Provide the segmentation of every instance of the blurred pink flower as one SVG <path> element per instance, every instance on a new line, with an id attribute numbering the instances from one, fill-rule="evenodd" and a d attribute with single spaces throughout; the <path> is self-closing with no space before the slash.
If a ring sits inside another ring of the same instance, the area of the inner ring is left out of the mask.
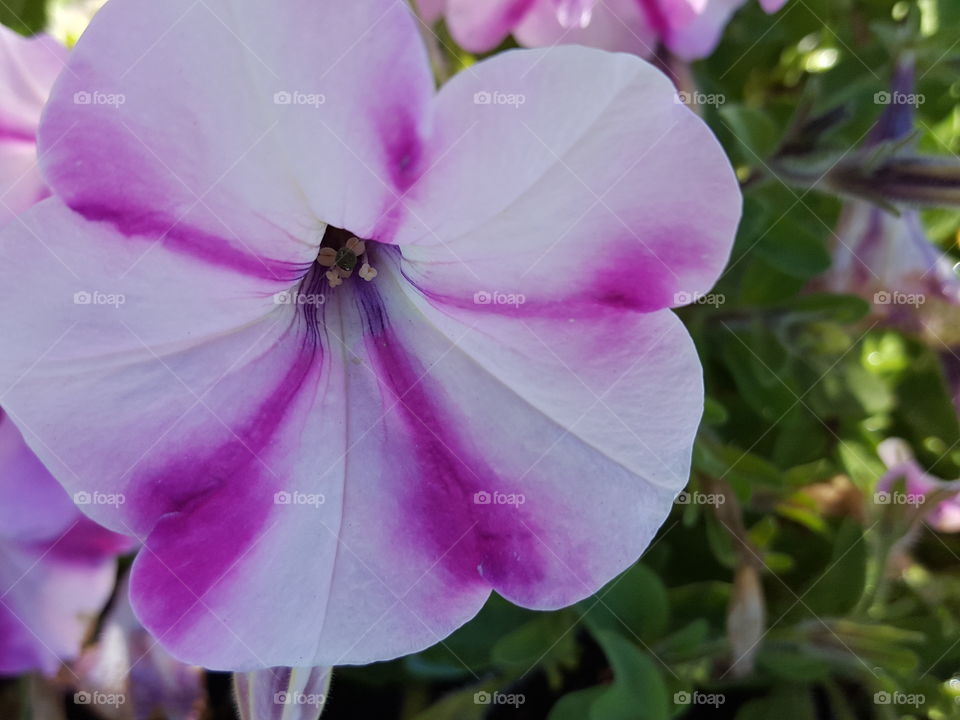
<path id="1" fill-rule="evenodd" d="M 117 555 L 129 549 L 131 541 L 97 526 L 82 515 L 65 492 L 27 447 L 19 431 L 7 415 L 0 409 L 0 674 L 11 675 L 35 670 L 51 674 L 56 672 L 62 661 L 74 658 L 79 652 L 82 641 L 109 598 L 114 587 Z"/>
<path id="2" fill-rule="evenodd" d="M 890 438 L 879 444 L 878 451 L 888 469 L 886 474 L 878 481 L 877 490 L 884 502 L 894 502 L 919 507 L 926 523 L 939 532 L 950 533 L 960 531 L 960 482 L 944 481 L 929 474 L 917 462 L 908 444 L 899 438 Z M 889 500 L 901 480 L 905 496 L 901 501 Z M 930 504 L 929 497 L 933 493 L 938 493 L 938 498 L 934 500 L 934 504 Z"/>
<path id="3" fill-rule="evenodd" d="M 608 50 L 630 52 L 643 56 L 652 56 L 661 43 L 681 59 L 692 60 L 707 56 L 714 50 L 731 16 L 747 0 L 417 0 L 425 21 L 432 22 L 444 15 L 453 36 L 461 46 L 472 52 L 491 51 L 512 33 L 520 45 L 528 47 L 544 47 L 559 44 L 581 44 Z M 768 14 L 779 10 L 787 0 L 759 0 Z"/>
<path id="4" fill-rule="evenodd" d="M 16 674 L 38 670 L 52 675 L 64 660 L 75 658 L 84 637 L 113 591 L 117 554 L 129 549 L 129 541 L 95 525 L 83 516 L 29 448 L 10 417 L 0 409 L 0 674 Z M 36 164 L 36 132 L 44 102 L 65 60 L 66 50 L 48 36 L 27 39 L 0 25 L 0 172 L 0 225 L 13 222 L 15 217 L 47 194 Z"/>
<path id="5" fill-rule="evenodd" d="M 927 328 L 939 334 L 948 332 L 948 328 L 939 329 L 941 317 L 949 317 L 955 324 L 956 314 L 943 305 L 960 305 L 960 279 L 949 256 L 933 245 L 927 237 L 919 212 L 911 207 L 892 208 L 860 199 L 852 199 L 847 202 L 836 230 L 832 266 L 825 278 L 825 285 L 830 291 L 858 294 L 871 301 L 877 314 L 905 324 L 916 324 L 922 314 Z M 874 154 L 906 141 L 914 131 L 914 66 L 912 57 L 906 56 L 897 63 L 891 90 L 886 96 L 889 104 L 882 114 L 869 140 L 857 157 L 868 163 Z"/>
<path id="6" fill-rule="evenodd" d="M 0 108 L 0 227 L 48 194 L 37 167 L 36 136 L 42 110 L 54 82 L 64 65 L 68 51 L 52 38 L 43 35 L 28 39 L 0 25 Z"/>
<path id="7" fill-rule="evenodd" d="M 118 586 L 115 601 L 105 618 L 95 643 L 88 648 L 73 668 L 79 679 L 77 686 L 79 690 L 101 715 L 112 720 L 149 720 L 160 717 L 170 720 L 195 720 L 200 719 L 205 692 L 202 668 L 186 665 L 172 658 L 146 631 L 135 617 L 129 601 L 128 583 L 124 581 Z"/>

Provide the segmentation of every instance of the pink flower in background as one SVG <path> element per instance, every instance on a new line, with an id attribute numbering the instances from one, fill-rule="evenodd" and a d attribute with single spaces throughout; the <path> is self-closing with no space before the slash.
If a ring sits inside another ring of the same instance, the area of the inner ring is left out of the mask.
<path id="1" fill-rule="evenodd" d="M 836 232 L 832 266 L 825 279 L 830 291 L 860 294 L 872 302 L 877 313 L 913 325 L 922 309 L 928 329 L 945 336 L 955 333 L 956 313 L 946 305 L 960 305 L 960 278 L 949 256 L 930 242 L 917 209 L 910 207 L 896 209 L 854 198 L 846 203 Z M 906 56 L 898 62 L 890 93 L 885 94 L 889 104 L 880 117 L 869 141 L 861 152 L 867 163 L 885 143 L 903 143 L 914 132 L 914 65 L 912 57 Z"/>
<path id="2" fill-rule="evenodd" d="M 950 533 L 960 531 L 960 483 L 944 481 L 927 473 L 916 460 L 908 444 L 899 438 L 891 438 L 880 443 L 878 451 L 889 471 L 878 481 L 877 488 L 878 492 L 888 495 L 902 484 L 902 491 L 906 496 L 900 504 L 912 505 L 920 508 L 926 523 L 939 532 Z M 929 496 L 934 493 L 939 493 L 939 499 L 931 500 Z"/>
<path id="3" fill-rule="evenodd" d="M 51 37 L 41 36 L 27 39 L 0 24 L 0 94 L 3 98 L 0 104 L 0 227 L 48 194 L 37 167 L 36 148 L 36 134 L 42 110 L 54 81 L 62 70 L 67 56 L 67 50 Z"/>
<path id="4" fill-rule="evenodd" d="M 741 210 L 738 184 L 721 148 L 704 124 L 677 100 L 669 80 L 638 58 L 577 47 L 505 53 L 457 76 L 437 94 L 415 22 L 403 0 L 285 0 L 276 3 L 113 0 L 93 19 L 46 111 L 41 137 L 45 173 L 55 193 L 0 236 L 0 380 L 18 379 L 8 403 L 37 436 L 35 448 L 66 487 L 124 495 L 124 505 L 89 507 L 93 518 L 145 541 L 132 570 L 131 601 L 142 623 L 179 659 L 220 670 L 364 663 L 409 653 L 433 644 L 474 616 L 493 590 L 527 608 L 556 609 L 588 596 L 638 559 L 687 482 L 692 444 L 703 406 L 701 370 L 692 341 L 670 308 L 711 288 L 727 259 Z M 96 102 L 76 104 L 77 93 L 90 93 Z"/>
<path id="5" fill-rule="evenodd" d="M 113 591 L 117 555 L 129 548 L 129 541 L 95 525 L 83 516 L 65 492 L 26 445 L 21 434 L 7 414 L 0 410 L 0 674 L 11 675 L 34 670 L 54 674 L 62 662 L 77 656 L 84 637 Z M 36 132 L 43 104 L 66 58 L 66 50 L 47 36 L 26 39 L 0 25 L 0 87 L 4 99 L 0 109 L 0 224 L 13 222 L 15 216 L 48 194 L 36 166 Z"/>
<path id="6" fill-rule="evenodd" d="M 129 540 L 99 527 L 82 515 L 65 492 L 27 448 L 20 433 L 6 414 L 0 411 L 0 675 L 14 675 L 29 671 L 56 672 L 62 661 L 71 659 L 79 653 L 81 642 L 106 603 L 114 587 L 117 555 L 129 549 Z"/>
<path id="7" fill-rule="evenodd" d="M 715 49 L 726 25 L 735 11 L 744 4 L 744 0 L 417 0 L 425 21 L 433 22 L 443 14 L 453 36 L 461 46 L 472 52 L 486 52 L 496 47 L 512 33 L 521 46 L 540 47 L 574 43 L 615 51 L 631 52 L 644 56 L 651 56 L 661 43 L 682 59 L 692 60 L 707 56 Z M 787 0 L 760 0 L 768 14 L 779 10 Z"/>
<path id="8" fill-rule="evenodd" d="M 205 694 L 202 668 L 185 665 L 170 657 L 137 621 L 129 602 L 128 582 L 124 581 L 118 585 L 115 602 L 104 619 L 95 643 L 85 651 L 74 667 L 78 680 L 77 687 L 91 699 L 116 697 L 124 700 L 114 704 L 107 702 L 98 703 L 97 712 L 110 720 L 147 720 L 160 717 L 170 720 L 196 720 L 201 717 Z"/>

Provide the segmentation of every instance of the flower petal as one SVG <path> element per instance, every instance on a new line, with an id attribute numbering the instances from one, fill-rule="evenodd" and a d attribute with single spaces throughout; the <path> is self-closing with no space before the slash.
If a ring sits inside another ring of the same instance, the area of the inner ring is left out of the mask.
<path id="1" fill-rule="evenodd" d="M 527 314 L 577 316 L 612 307 L 648 311 L 686 303 L 712 286 L 728 258 L 740 213 L 740 190 L 722 148 L 701 120 L 680 103 L 668 78 L 637 58 L 572 46 L 504 53 L 456 77 L 441 92 L 437 102 L 437 129 L 427 152 L 427 169 L 405 199 L 410 214 L 397 233 L 412 281 L 437 300 L 457 306 L 473 306 L 475 293 L 498 291 L 525 295 Z"/>
<path id="2" fill-rule="evenodd" d="M 40 119 L 40 114 L 52 86 L 63 67 L 67 56 L 67 50 L 52 38 L 44 35 L 25 38 L 4 26 L 0 25 L 0 86 L 3 90 L 4 103 L 0 108 L 0 141 L 12 138 L 28 141 L 33 141 Z"/>
<path id="3" fill-rule="evenodd" d="M 459 45 L 470 52 L 480 53 L 491 50 L 505 40 L 524 16 L 537 4 L 552 5 L 549 0 L 487 0 L 480 2 L 473 0 L 447 0 L 446 20 L 451 33 Z"/>
<path id="4" fill-rule="evenodd" d="M 245 367 L 223 381 L 208 403 L 242 437 L 246 428 L 219 408 L 241 388 L 260 383 L 259 375 L 308 363 L 310 377 L 271 396 L 276 404 L 294 398 L 283 418 L 257 410 L 257 426 L 272 439 L 254 447 L 258 461 L 226 467 L 209 480 L 211 447 L 196 433 L 177 433 L 177 444 L 190 463 L 160 451 L 146 461 L 156 472 L 137 477 L 142 494 L 132 502 L 157 520 L 134 567 L 133 596 L 140 619 L 177 657 L 216 668 L 242 670 L 279 665 L 333 665 L 371 662 L 419 650 L 438 641 L 475 614 L 493 588 L 512 601 L 534 608 L 556 608 L 586 597 L 632 563 L 652 538 L 688 477 L 689 454 L 703 399 L 698 363 L 689 337 L 672 314 L 635 315 L 584 326 L 546 320 L 524 322 L 496 316 L 451 318 L 436 311 L 381 256 L 376 283 L 345 283 L 325 311 L 329 321 L 317 338 L 323 352 L 287 336 L 265 355 L 257 373 Z M 204 481 L 206 492 L 176 499 L 152 478 L 176 478 L 185 488 Z M 596 346 L 617 336 L 619 351 L 596 355 Z"/>
<path id="5" fill-rule="evenodd" d="M 182 253 L 256 277 L 277 277 L 285 267 L 313 259 L 326 222 L 374 237 L 417 159 L 421 118 L 433 88 L 425 53 L 409 9 L 402 0 L 372 0 L 344 5 L 334 0 L 285 0 L 267 5 L 253 0 L 214 0 L 210 2 L 115 0 L 98 13 L 71 56 L 69 69 L 55 90 L 41 130 L 41 155 L 52 190 L 88 219 L 108 222 L 126 235 L 147 235 Z"/>
<path id="6" fill-rule="evenodd" d="M 63 490 L 27 448 L 13 422 L 0 411 L 0 676 L 38 670 L 53 674 L 63 660 L 73 659 L 79 651 L 82 639 L 110 596 L 116 570 L 116 556 L 130 548 L 129 540 L 102 529 L 81 515 Z"/>
<path id="7" fill-rule="evenodd" d="M 611 51 L 630 52 L 642 56 L 650 56 L 656 51 L 657 37 L 637 0 L 605 0 L 593 6 L 588 25 L 564 27 L 560 22 L 553 2 L 537 2 L 515 28 L 514 34 L 521 45 L 528 47 L 547 47 L 559 44 L 579 44 Z"/>
<path id="8" fill-rule="evenodd" d="M 325 704 L 332 675 L 332 668 L 316 667 L 302 668 L 271 668 L 250 673 L 238 674 L 234 678 L 237 704 L 242 720 L 317 720 Z"/>
<path id="9" fill-rule="evenodd" d="M 66 50 L 50 37 L 42 36 L 26 39 L 0 24 L 0 90 L 4 98 L 0 113 L 0 227 L 48 194 L 37 166 L 36 135 L 42 109 L 55 79 L 65 63 Z"/>

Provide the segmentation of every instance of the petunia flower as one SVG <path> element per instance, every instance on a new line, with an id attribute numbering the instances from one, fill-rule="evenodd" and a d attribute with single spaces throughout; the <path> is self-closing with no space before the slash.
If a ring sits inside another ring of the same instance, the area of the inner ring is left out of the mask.
<path id="1" fill-rule="evenodd" d="M 826 285 L 832 291 L 858 293 L 872 301 L 878 314 L 911 324 L 921 310 L 931 324 L 939 325 L 939 315 L 955 315 L 947 305 L 960 305 L 960 278 L 948 256 L 932 244 L 927 236 L 918 210 L 909 206 L 897 208 L 856 198 L 847 202 L 835 233 L 836 240 L 832 267 L 826 277 Z M 908 143 L 914 128 L 914 109 L 918 96 L 913 93 L 914 65 L 912 57 L 908 55 L 898 61 L 891 92 L 879 94 L 877 98 L 888 103 L 864 148 L 858 154 L 860 164 L 867 161 L 877 153 Z"/>
<path id="2" fill-rule="evenodd" d="M 887 468 L 887 472 L 878 482 L 875 500 L 883 504 L 896 504 L 913 506 L 919 510 L 928 525 L 939 532 L 950 533 L 960 531 L 960 482 L 948 482 L 932 476 L 919 465 L 908 445 L 900 438 L 890 438 L 879 444 L 878 451 Z"/>
<path id="3" fill-rule="evenodd" d="M 652 56 L 660 42 L 681 59 L 692 60 L 707 56 L 715 49 L 726 26 L 735 11 L 744 4 L 744 0 L 417 0 L 424 22 L 432 23 L 443 14 L 453 36 L 461 46 L 472 52 L 485 52 L 493 49 L 512 34 L 521 46 L 542 47 L 573 43 L 615 51 L 631 52 L 644 56 Z M 765 11 L 772 13 L 780 9 L 787 0 L 759 0 Z"/>
<path id="4" fill-rule="evenodd" d="M 67 53 L 65 48 L 49 36 L 37 36 L 27 39 L 0 24 L 0 91 L 4 100 L 0 104 L 0 225 L 7 223 L 18 214 L 48 195 L 37 166 L 36 151 L 36 135 L 42 109 L 54 82 L 64 65 Z"/>
<path id="5" fill-rule="evenodd" d="M 463 72 L 436 93 L 416 21 L 402 0 L 285 0 L 276 3 L 115 0 L 99 12 L 78 44 L 45 112 L 40 135 L 45 174 L 55 194 L 0 236 L 0 380 L 18 379 L 8 398 L 19 419 L 37 433 L 33 446 L 67 488 L 123 495 L 126 503 L 87 505 L 92 518 L 145 543 L 132 568 L 131 601 L 140 620 L 179 660 L 223 670 L 366 663 L 427 648 L 470 619 L 493 591 L 527 608 L 557 609 L 590 595 L 638 559 L 684 486 L 703 402 L 701 369 L 692 341 L 670 308 L 710 289 L 728 258 L 740 211 L 739 186 L 721 147 L 700 119 L 678 102 L 668 79 L 639 58 L 577 47 L 505 53 Z"/>
<path id="6" fill-rule="evenodd" d="M 30 671 L 54 674 L 63 662 L 77 656 L 84 637 L 108 600 L 114 587 L 117 555 L 128 549 L 129 540 L 99 527 L 81 514 L 69 497 L 26 446 L 20 433 L 7 415 L 0 410 L 0 675 L 15 675 Z"/>

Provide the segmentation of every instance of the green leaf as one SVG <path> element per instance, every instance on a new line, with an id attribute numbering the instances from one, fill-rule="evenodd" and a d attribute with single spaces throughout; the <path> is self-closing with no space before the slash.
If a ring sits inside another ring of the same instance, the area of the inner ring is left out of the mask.
<path id="1" fill-rule="evenodd" d="M 642 639 L 645 643 L 651 643 L 663 635 L 669 623 L 669 599 L 664 584 L 654 572 L 642 564 L 637 563 L 595 595 L 579 604 L 579 608 L 584 610 L 584 619 L 592 632 L 608 631 Z"/>
<path id="2" fill-rule="evenodd" d="M 618 634 L 602 631 L 595 634 L 613 669 L 614 681 L 611 687 L 592 703 L 590 715 L 590 720 L 668 720 L 670 715 L 668 690 L 661 676 L 658 664 L 633 644 Z"/>
<path id="3" fill-rule="evenodd" d="M 577 616 L 570 610 L 540 614 L 533 620 L 497 640 L 493 646 L 490 656 L 496 665 L 503 668 L 520 668 L 525 672 L 537 666 L 542 667 L 552 682 L 559 682 L 561 669 L 575 666 L 579 650 L 576 639 Z"/>
<path id="4" fill-rule="evenodd" d="M 861 527 L 855 521 L 849 520 L 841 525 L 834 542 L 833 553 L 824 571 L 802 595 L 805 605 L 813 612 L 819 615 L 840 616 L 852 610 L 860 599 L 865 583 L 868 548 Z"/>
<path id="5" fill-rule="evenodd" d="M 0 5 L 0 23 L 28 36 L 37 33 L 46 26 L 47 20 L 46 2 L 42 0 L 4 0 Z"/>
<path id="6" fill-rule="evenodd" d="M 552 708 L 548 716 L 548 720 L 583 720 L 590 717 L 591 709 L 595 701 L 608 690 L 603 686 L 596 686 L 564 695 Z"/>

